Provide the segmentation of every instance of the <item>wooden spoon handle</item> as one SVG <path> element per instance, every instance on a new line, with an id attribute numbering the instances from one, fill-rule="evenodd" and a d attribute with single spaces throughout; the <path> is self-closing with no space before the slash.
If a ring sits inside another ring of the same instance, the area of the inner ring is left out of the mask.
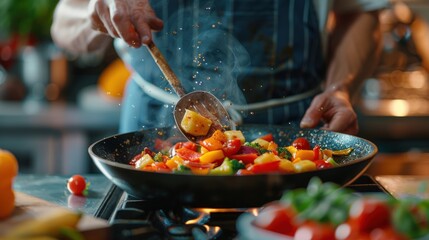
<path id="1" fill-rule="evenodd" d="M 179 80 L 172 70 L 164 57 L 157 47 L 152 41 L 151 43 L 147 45 L 149 51 L 166 79 L 170 84 L 173 88 L 178 96 L 181 97 L 185 95 L 185 92 Z"/>

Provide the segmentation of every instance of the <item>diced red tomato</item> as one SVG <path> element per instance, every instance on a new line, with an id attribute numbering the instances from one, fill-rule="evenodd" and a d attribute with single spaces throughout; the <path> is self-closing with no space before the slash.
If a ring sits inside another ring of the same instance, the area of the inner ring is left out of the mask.
<path id="1" fill-rule="evenodd" d="M 248 170 L 258 174 L 259 173 L 268 173 L 277 172 L 281 169 L 279 169 L 280 161 L 273 161 L 269 162 L 265 162 L 265 163 L 251 165 Z"/>
<path id="2" fill-rule="evenodd" d="M 296 231 L 295 236 L 294 234 L 294 239 L 311 240 L 331 240 L 336 239 L 335 236 L 335 228 L 333 225 L 326 223 L 320 223 L 312 221 L 306 221 L 306 222 L 300 225 Z"/>
<path id="3" fill-rule="evenodd" d="M 145 147 L 142 153 L 144 154 L 142 155 L 147 154 L 151 156 L 151 157 L 155 156 L 156 153 L 151 150 L 147 147 Z"/>
<path id="4" fill-rule="evenodd" d="M 298 137 L 300 138 L 297 138 L 293 141 L 292 146 L 293 146 L 297 149 L 302 150 L 311 150 L 311 148 L 310 144 L 307 139 L 303 137 Z"/>
<path id="5" fill-rule="evenodd" d="M 333 167 L 334 166 L 330 163 L 323 160 L 315 160 L 314 163 L 316 164 L 316 168 L 319 169 L 324 169 Z"/>
<path id="6" fill-rule="evenodd" d="M 187 148 L 194 151 L 197 151 L 198 146 L 196 146 L 198 145 L 192 142 L 188 141 L 189 142 L 184 142 L 183 145 L 183 147 Z"/>
<path id="7" fill-rule="evenodd" d="M 390 226 L 390 211 L 389 207 L 386 202 L 383 202 L 382 200 L 374 198 L 362 198 L 357 200 L 351 205 L 350 212 L 350 220 L 356 224 L 358 231 L 365 232 L 370 232 L 376 228 L 382 228 Z"/>
<path id="8" fill-rule="evenodd" d="M 260 137 L 257 138 L 259 138 L 267 141 L 270 142 L 274 140 L 273 135 L 272 133 L 269 133 Z"/>
<path id="9" fill-rule="evenodd" d="M 255 219 L 254 224 L 259 227 L 264 229 L 282 234 L 289 236 L 294 236 L 296 231 L 297 227 L 294 221 L 295 213 L 294 209 L 292 208 L 276 202 L 273 202 L 263 207 L 259 214 Z"/>
<path id="10" fill-rule="evenodd" d="M 313 148 L 314 156 L 314 161 L 319 160 L 323 159 L 322 158 L 321 149 L 319 145 L 317 145 Z"/>
<path id="11" fill-rule="evenodd" d="M 176 150 L 176 154 L 183 159 L 189 160 L 192 161 L 199 161 L 199 156 L 200 158 L 201 154 L 197 152 L 184 147 L 177 149 Z"/>
<path id="12" fill-rule="evenodd" d="M 143 153 L 139 153 L 141 154 L 138 154 L 132 159 L 131 160 L 129 163 L 131 166 L 135 166 L 135 164 L 143 155 Z"/>
<path id="13" fill-rule="evenodd" d="M 256 153 L 245 153 L 243 154 L 237 154 L 229 156 L 230 159 L 235 159 L 243 162 L 245 165 L 251 163 L 253 164 L 254 160 L 258 157 L 258 154 Z"/>
<path id="14" fill-rule="evenodd" d="M 241 140 L 239 139 L 231 139 L 233 140 L 228 140 L 223 146 L 223 151 L 225 155 L 226 156 L 228 157 L 235 154 L 240 150 L 241 146 Z"/>

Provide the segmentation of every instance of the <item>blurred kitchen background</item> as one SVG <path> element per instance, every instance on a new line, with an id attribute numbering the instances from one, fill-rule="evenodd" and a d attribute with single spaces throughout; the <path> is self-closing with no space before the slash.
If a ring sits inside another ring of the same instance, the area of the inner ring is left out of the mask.
<path id="1" fill-rule="evenodd" d="M 49 32 L 53 10 L 58 0 L 1 0 L 0 5 L 0 75 L 0 147 L 11 151 L 18 157 L 21 172 L 55 174 L 53 173 L 67 174 L 91 172 L 97 171 L 88 155 L 87 148 L 92 142 L 116 133 L 118 128 L 120 102 L 125 82 L 130 74 L 113 50 L 105 54 L 96 54 L 78 58 L 68 55 L 59 49 L 52 43 Z M 427 174 L 429 168 L 429 34 L 425 36 L 425 26 L 417 23 L 417 19 L 425 23 L 429 23 L 429 0 L 394 0 L 391 4 L 400 4 L 399 11 L 405 17 L 409 10 L 414 14 L 416 21 L 411 25 L 408 18 L 397 20 L 391 8 L 380 14 L 383 32 L 383 53 L 380 63 L 374 76 L 364 81 L 357 93 L 355 104 L 360 120 L 360 136 L 376 143 L 379 148 L 379 153 L 368 171 L 372 174 Z"/>

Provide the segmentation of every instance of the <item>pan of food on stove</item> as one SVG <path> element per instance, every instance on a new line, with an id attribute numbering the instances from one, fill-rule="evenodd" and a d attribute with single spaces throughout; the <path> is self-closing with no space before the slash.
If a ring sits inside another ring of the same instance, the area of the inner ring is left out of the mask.
<path id="1" fill-rule="evenodd" d="M 256 207 L 267 202 L 279 199 L 285 191 L 306 186 L 312 177 L 317 177 L 324 182 L 334 182 L 344 187 L 361 175 L 368 167 L 378 150 L 375 144 L 365 139 L 351 135 L 318 129 L 302 129 L 295 125 L 277 126 L 255 125 L 243 125 L 234 130 L 218 131 L 197 143 L 188 141 L 176 127 L 156 128 L 114 135 L 95 142 L 88 149 L 90 155 L 98 169 L 117 186 L 129 194 L 142 199 L 157 199 L 191 207 Z M 189 131 L 192 132 L 192 127 L 188 126 Z"/>

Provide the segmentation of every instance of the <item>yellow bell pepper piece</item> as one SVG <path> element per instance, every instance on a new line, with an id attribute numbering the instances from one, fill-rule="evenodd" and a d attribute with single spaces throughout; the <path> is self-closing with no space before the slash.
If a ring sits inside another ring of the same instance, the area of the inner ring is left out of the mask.
<path id="1" fill-rule="evenodd" d="M 299 173 L 304 172 L 315 170 L 317 169 L 316 165 L 313 161 L 307 160 L 302 160 L 295 163 L 294 164 L 295 172 Z"/>
<path id="2" fill-rule="evenodd" d="M 259 138 L 256 139 L 252 141 L 252 143 L 256 143 L 260 145 L 262 148 L 267 149 L 267 148 L 269 144 L 269 142 L 263 139 Z"/>
<path id="3" fill-rule="evenodd" d="M 295 158 L 299 158 L 303 160 L 313 160 L 314 158 L 314 151 L 312 150 L 297 150 L 297 152 L 295 154 Z"/>
<path id="4" fill-rule="evenodd" d="M 240 130 L 227 130 L 229 131 L 225 131 L 224 134 L 226 135 L 227 139 L 227 140 L 240 139 L 240 140 L 243 145 L 245 142 L 245 138 L 243 134 Z"/>
<path id="5" fill-rule="evenodd" d="M 177 169 L 178 165 L 183 163 L 183 159 L 180 157 L 176 155 L 177 156 L 174 156 L 170 159 L 166 161 L 166 163 L 167 167 L 173 170 L 173 169 Z"/>
<path id="6" fill-rule="evenodd" d="M 269 143 L 267 147 L 267 150 L 272 151 L 277 150 L 278 146 L 279 145 L 272 141 L 270 142 Z"/>
<path id="7" fill-rule="evenodd" d="M 287 146 L 286 148 L 293 156 L 297 151 L 297 149 L 293 146 Z"/>
<path id="8" fill-rule="evenodd" d="M 148 154 L 144 154 L 140 159 L 136 161 L 135 166 L 135 168 L 139 169 L 143 169 L 147 166 L 153 163 L 154 163 L 154 161 L 152 157 Z"/>
<path id="9" fill-rule="evenodd" d="M 217 160 L 219 160 L 225 158 L 224 154 L 222 150 L 213 150 L 215 151 L 210 151 L 204 154 L 200 157 L 200 162 L 203 163 L 211 163 Z"/>
<path id="10" fill-rule="evenodd" d="M 280 157 L 271 152 L 267 152 L 259 156 L 254 160 L 254 164 L 260 164 L 274 161 L 279 160 L 280 160 Z"/>
<path id="11" fill-rule="evenodd" d="M 279 168 L 284 172 L 289 173 L 293 173 L 295 172 L 295 168 L 293 163 L 290 161 L 285 159 L 281 159 L 280 161 Z"/>

